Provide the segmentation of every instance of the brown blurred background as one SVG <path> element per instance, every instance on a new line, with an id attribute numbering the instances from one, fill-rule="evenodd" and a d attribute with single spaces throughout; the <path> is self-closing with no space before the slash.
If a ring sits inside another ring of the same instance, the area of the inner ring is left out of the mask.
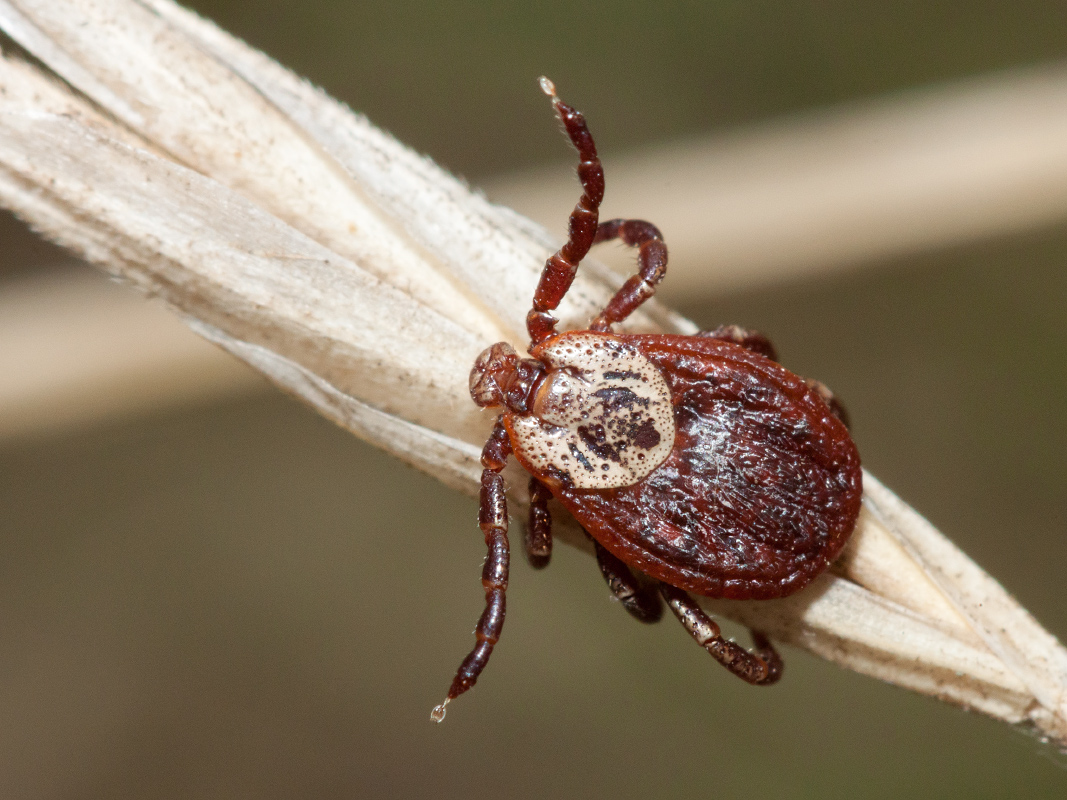
<path id="1" fill-rule="evenodd" d="M 591 559 L 562 547 L 548 570 L 536 575 L 516 557 L 505 636 L 479 686 L 437 727 L 427 720 L 467 648 L 480 605 L 481 538 L 474 524 L 475 504 L 361 443 L 274 391 L 253 388 L 208 402 L 195 392 L 168 406 L 1 440 L 0 475 L 0 796 L 24 798 L 349 797 L 725 797 L 742 794 L 789 797 L 1063 797 L 1067 781 L 1064 762 L 1010 729 L 786 650 L 787 677 L 773 689 L 753 689 L 723 673 L 673 623 L 640 627 L 613 605 Z M 591 121 L 611 179 L 612 154 L 939 82 L 1067 57 L 1067 6 L 1052 2 L 804 3 L 525 3 L 205 2 L 196 8 L 290 66 L 475 185 L 549 162 L 569 170 L 568 153 L 533 79 L 547 72 Z M 768 332 L 789 367 L 827 382 L 847 402 L 865 464 L 1001 580 L 1054 634 L 1067 638 L 1067 223 L 720 296 L 672 300 L 703 327 L 729 321 Z M 60 282 L 88 272 L 8 218 L 0 218 L 0 293 L 51 270 Z"/>

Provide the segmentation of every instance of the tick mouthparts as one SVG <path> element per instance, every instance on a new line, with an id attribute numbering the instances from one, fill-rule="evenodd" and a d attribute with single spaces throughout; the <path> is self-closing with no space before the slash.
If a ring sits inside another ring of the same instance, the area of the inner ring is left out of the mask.
<path id="1" fill-rule="evenodd" d="M 485 350 L 479 355 L 469 376 L 469 388 L 472 399 L 480 407 L 489 408 L 504 405 L 503 387 L 507 385 L 509 377 L 514 373 L 518 359 L 518 355 L 514 348 L 505 342 L 498 342 Z"/>

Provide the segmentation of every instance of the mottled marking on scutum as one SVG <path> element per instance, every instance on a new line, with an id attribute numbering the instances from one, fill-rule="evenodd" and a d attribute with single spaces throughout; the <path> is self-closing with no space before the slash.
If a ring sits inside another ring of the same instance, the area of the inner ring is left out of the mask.
<path id="1" fill-rule="evenodd" d="M 549 368 L 530 415 L 506 415 L 505 422 L 515 444 L 517 455 L 525 467 L 550 485 L 562 483 L 579 489 L 607 489 L 633 485 L 647 476 L 669 456 L 675 441 L 674 411 L 667 382 L 650 360 L 615 335 L 587 332 L 570 332 L 552 338 L 530 353 Z"/>

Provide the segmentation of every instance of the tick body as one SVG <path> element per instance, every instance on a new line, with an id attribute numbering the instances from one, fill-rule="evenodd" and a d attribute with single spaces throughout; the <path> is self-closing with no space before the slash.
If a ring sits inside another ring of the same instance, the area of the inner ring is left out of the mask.
<path id="1" fill-rule="evenodd" d="M 593 140 L 580 113 L 558 100 L 551 82 L 540 79 L 580 157 L 578 172 L 584 192 L 571 215 L 568 242 L 546 262 L 527 317 L 531 357 L 522 359 L 506 342 L 494 345 L 479 356 L 470 376 L 471 396 L 478 405 L 501 410 L 483 453 L 480 523 L 490 552 L 482 573 L 487 605 L 475 631 L 478 643 L 461 665 L 444 702 L 433 710 L 432 719 L 442 721 L 447 703 L 473 686 L 502 633 L 509 558 L 508 519 L 502 471 L 510 454 L 530 473 L 530 516 L 523 545 L 534 567 L 547 565 L 551 552 L 551 522 L 546 501 L 555 496 L 593 539 L 599 566 L 612 592 L 632 615 L 645 622 L 659 620 L 663 599 L 697 642 L 729 670 L 751 684 L 769 685 L 781 677 L 781 659 L 765 636 L 753 630 L 755 646 L 751 652 L 728 640 L 687 593 L 734 599 L 771 599 L 799 592 L 837 556 L 855 527 L 861 496 L 861 466 L 840 405 L 822 384 L 798 377 L 777 363 L 773 347 L 765 337 L 730 325 L 694 336 L 621 334 L 611 330 L 653 294 L 666 269 L 667 249 L 656 226 L 640 220 L 598 221 L 598 208 L 604 192 L 604 178 Z M 579 263 L 593 244 L 614 239 L 638 248 L 638 272 L 627 281 L 585 331 L 556 332 L 552 313 L 568 290 Z"/>

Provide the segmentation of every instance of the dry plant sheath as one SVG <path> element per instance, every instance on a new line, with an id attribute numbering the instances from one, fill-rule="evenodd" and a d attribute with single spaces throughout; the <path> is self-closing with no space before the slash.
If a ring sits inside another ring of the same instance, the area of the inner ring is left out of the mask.
<path id="1" fill-rule="evenodd" d="M 465 492 L 475 493 L 480 476 L 479 449 L 493 423 L 468 400 L 467 371 L 478 353 L 495 341 L 521 344 L 529 292 L 556 243 L 535 225 L 486 201 L 340 104 L 212 25 L 166 0 L 0 0 L 0 27 L 52 72 L 8 56 L 0 57 L 0 200 L 40 231 L 172 306 L 200 333 L 244 360 L 339 424 Z M 863 507 L 852 540 L 835 566 L 798 595 L 760 603 L 704 601 L 705 607 L 856 670 L 1031 729 L 1063 748 L 1067 743 L 1067 652 L 989 576 L 869 474 L 865 474 Z M 587 261 L 557 312 L 564 330 L 580 326 L 606 305 L 621 281 Z M 650 301 L 623 326 L 628 332 L 696 333 L 691 324 Z M 577 527 L 559 526 L 559 537 L 587 548 Z"/>

